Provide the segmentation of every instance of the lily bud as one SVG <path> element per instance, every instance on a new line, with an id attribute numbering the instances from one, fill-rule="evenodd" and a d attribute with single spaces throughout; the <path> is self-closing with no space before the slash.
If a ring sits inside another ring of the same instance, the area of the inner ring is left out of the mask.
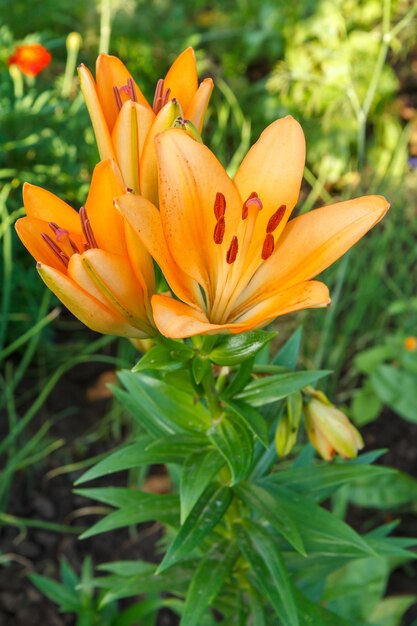
<path id="1" fill-rule="evenodd" d="M 323 459 L 330 460 L 337 454 L 345 458 L 353 458 L 357 456 L 358 450 L 363 449 L 364 443 L 359 431 L 353 425 L 344 413 L 343 413 L 328 401 L 324 402 L 316 397 L 314 397 L 305 407 L 305 423 L 308 436 L 311 443 Z"/>
<path id="2" fill-rule="evenodd" d="M 277 452 L 280 457 L 285 457 L 291 452 L 296 442 L 300 424 L 302 408 L 302 395 L 298 392 L 288 396 L 285 410 L 280 420 L 275 433 L 275 444 Z"/>

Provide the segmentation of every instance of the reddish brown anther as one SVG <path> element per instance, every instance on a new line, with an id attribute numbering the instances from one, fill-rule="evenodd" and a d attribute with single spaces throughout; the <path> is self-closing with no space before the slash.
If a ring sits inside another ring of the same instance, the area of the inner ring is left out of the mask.
<path id="1" fill-rule="evenodd" d="M 225 221 L 224 217 L 220 217 L 215 227 L 213 236 L 215 244 L 220 244 L 223 242 L 225 231 Z"/>
<path id="2" fill-rule="evenodd" d="M 274 238 L 272 234 L 268 233 L 267 233 L 263 243 L 262 251 L 261 256 L 263 260 L 267 260 L 272 254 L 274 250 Z"/>
<path id="3" fill-rule="evenodd" d="M 54 253 L 57 257 L 64 265 L 67 269 L 69 261 L 69 258 L 61 249 L 51 238 L 47 233 L 41 233 L 41 236 L 48 246 Z"/>
<path id="4" fill-rule="evenodd" d="M 77 246 L 69 235 L 69 231 L 63 229 L 57 224 L 53 222 L 49 222 L 48 225 L 54 234 L 58 243 L 65 239 L 69 242 L 74 253 L 79 253 L 79 250 Z"/>
<path id="5" fill-rule="evenodd" d="M 231 243 L 226 255 L 226 260 L 228 264 L 232 264 L 236 259 L 238 251 L 238 240 L 237 236 L 233 236 L 231 242 Z"/>
<path id="6" fill-rule="evenodd" d="M 81 223 L 83 233 L 86 240 L 84 244 L 85 250 L 92 248 L 98 248 L 97 243 L 94 236 L 90 222 L 88 218 L 87 213 L 85 207 L 81 207 L 79 212 Z"/>
<path id="7" fill-rule="evenodd" d="M 281 205 L 276 211 L 270 218 L 267 224 L 266 230 L 267 234 L 269 234 L 273 232 L 278 226 L 282 220 L 284 216 L 286 209 L 286 205 Z"/>
<path id="8" fill-rule="evenodd" d="M 243 220 L 247 219 L 249 211 L 249 207 L 253 205 L 257 205 L 259 210 L 261 210 L 263 205 L 259 197 L 258 196 L 257 192 L 252 192 L 249 196 L 244 203 L 242 207 L 242 220 Z"/>
<path id="9" fill-rule="evenodd" d="M 156 87 L 153 102 L 152 108 L 156 114 L 167 104 L 172 89 L 168 88 L 164 89 L 164 79 L 159 79 Z"/>
<path id="10" fill-rule="evenodd" d="M 120 111 L 123 105 L 119 90 L 116 86 L 113 86 L 113 92 L 118 110 Z"/>
<path id="11" fill-rule="evenodd" d="M 214 203 L 214 213 L 217 221 L 218 220 L 223 217 L 224 217 L 226 208 L 226 203 L 225 196 L 221 192 L 217 192 L 216 195 Z"/>
<path id="12" fill-rule="evenodd" d="M 127 85 L 129 93 L 130 99 L 135 102 L 137 102 L 138 101 L 136 93 L 135 84 L 133 78 L 129 77 L 127 81 Z"/>

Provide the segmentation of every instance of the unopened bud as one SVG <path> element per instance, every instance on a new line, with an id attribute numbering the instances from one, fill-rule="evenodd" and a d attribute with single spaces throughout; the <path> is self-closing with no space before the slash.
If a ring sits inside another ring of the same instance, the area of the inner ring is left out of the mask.
<path id="1" fill-rule="evenodd" d="M 284 412 L 278 424 L 275 434 L 275 444 L 277 452 L 280 457 L 285 457 L 291 452 L 297 440 L 301 417 L 302 409 L 302 398 L 301 393 L 297 392 L 290 395 L 287 400 Z"/>
<path id="2" fill-rule="evenodd" d="M 329 403 L 326 397 L 326 404 L 316 397 L 314 397 L 305 407 L 305 423 L 308 436 L 311 443 L 323 459 L 330 460 L 337 454 L 345 458 L 353 458 L 357 456 L 358 450 L 363 449 L 364 443 L 359 431 L 353 425 L 344 413 Z"/>
<path id="3" fill-rule="evenodd" d="M 82 38 L 79 32 L 70 32 L 66 39 L 66 46 L 68 51 L 74 51 L 78 52 L 81 46 L 82 42 Z"/>

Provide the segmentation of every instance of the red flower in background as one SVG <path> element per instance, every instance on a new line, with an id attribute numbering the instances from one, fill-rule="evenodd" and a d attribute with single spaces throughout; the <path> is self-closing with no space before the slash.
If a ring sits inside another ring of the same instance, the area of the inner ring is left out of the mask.
<path id="1" fill-rule="evenodd" d="M 46 48 L 40 44 L 29 44 L 17 46 L 14 53 L 9 57 L 8 62 L 9 66 L 14 64 L 18 66 L 21 72 L 27 76 L 35 76 L 48 66 L 52 58 L 52 56 Z"/>

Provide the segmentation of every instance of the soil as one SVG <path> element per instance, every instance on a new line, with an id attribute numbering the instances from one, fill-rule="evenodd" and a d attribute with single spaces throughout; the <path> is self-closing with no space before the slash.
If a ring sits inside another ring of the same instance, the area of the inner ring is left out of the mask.
<path id="1" fill-rule="evenodd" d="M 137 558 L 156 561 L 155 541 L 161 537 L 161 528 L 157 525 L 141 525 L 135 534 L 125 529 L 83 541 L 77 540 L 77 534 L 65 534 L 32 528 L 24 532 L 11 525 L 0 526 L 0 555 L 8 555 L 6 565 L 0 571 L 0 626 L 75 626 L 75 616 L 59 613 L 56 606 L 35 589 L 27 577 L 27 573 L 34 572 L 59 579 L 59 560 L 64 556 L 79 574 L 84 557 L 90 555 L 95 565 L 108 561 Z M 39 419 L 52 415 L 69 404 L 76 407 L 73 415 L 56 423 L 53 436 L 65 438 L 67 446 L 49 457 L 44 465 L 33 471 L 19 473 L 15 478 L 7 513 L 20 517 L 76 526 L 90 526 L 95 519 L 93 511 L 87 514 L 88 501 L 72 493 L 73 483 L 78 474 L 73 472 L 52 477 L 47 473 L 63 465 L 104 452 L 115 444 L 107 439 L 91 445 L 86 449 L 71 449 L 70 444 L 100 422 L 109 407 L 109 400 L 103 399 L 100 388 L 105 390 L 104 381 L 112 377 L 107 365 L 87 364 L 71 371 L 57 385 Z M 417 438 L 417 425 L 412 425 L 386 412 L 379 420 L 363 429 L 368 449 L 386 447 L 389 451 L 383 458 L 382 463 L 396 467 L 417 477 L 417 459 L 415 449 Z M 390 581 L 389 592 L 399 594 L 414 594 L 417 587 L 417 566 L 413 564 L 396 570 Z M 352 508 L 349 512 L 349 522 L 359 531 L 375 512 Z M 410 536 L 415 535 L 415 516 L 405 514 L 399 533 Z M 178 622 L 175 616 L 166 611 L 159 616 L 158 626 L 175 626 Z M 417 607 L 413 607 L 408 613 L 402 626 L 410 626 L 417 617 Z"/>

